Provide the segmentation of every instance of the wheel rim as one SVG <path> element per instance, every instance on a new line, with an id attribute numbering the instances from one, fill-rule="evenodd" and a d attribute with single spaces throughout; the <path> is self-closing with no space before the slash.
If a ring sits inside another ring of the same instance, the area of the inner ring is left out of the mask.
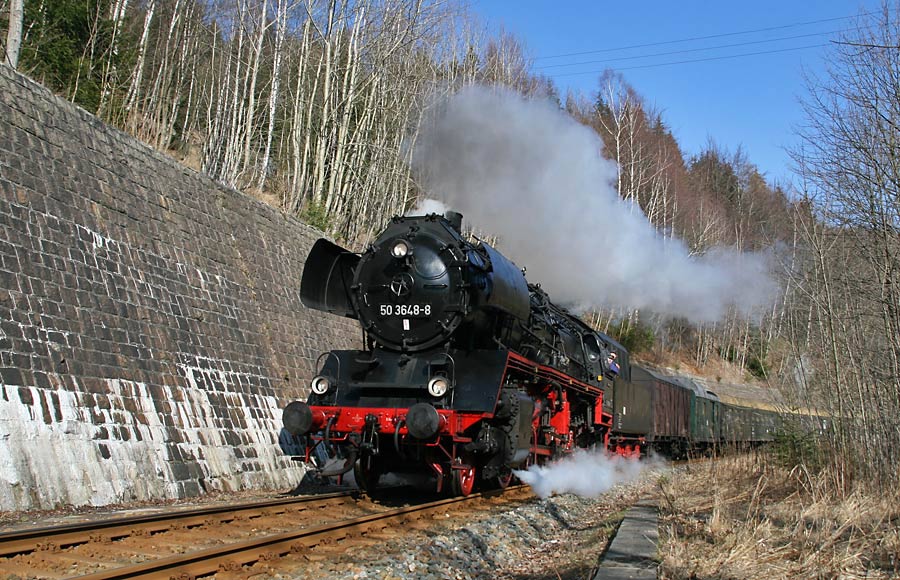
<path id="1" fill-rule="evenodd" d="M 373 490 L 377 485 L 380 475 L 377 471 L 374 459 L 370 456 L 364 456 L 356 461 L 354 468 L 354 474 L 358 487 L 362 490 L 368 492 Z"/>
<path id="2" fill-rule="evenodd" d="M 475 468 L 471 466 L 453 470 L 454 484 L 454 490 L 457 495 L 467 496 L 470 495 L 474 487 L 475 479 Z"/>
<path id="3" fill-rule="evenodd" d="M 502 489 L 507 488 L 510 484 L 513 478 L 513 475 L 511 471 L 507 471 L 498 475 L 496 479 L 498 486 Z"/>

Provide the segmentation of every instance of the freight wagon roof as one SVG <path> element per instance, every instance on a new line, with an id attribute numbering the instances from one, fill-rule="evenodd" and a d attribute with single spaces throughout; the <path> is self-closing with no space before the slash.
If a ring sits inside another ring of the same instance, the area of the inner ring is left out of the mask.
<path id="1" fill-rule="evenodd" d="M 763 405 L 758 408 L 764 408 L 782 406 L 783 402 L 779 394 L 775 390 L 755 385 L 724 383 L 720 381 L 712 381 L 698 377 L 692 377 L 694 381 L 702 385 L 709 391 L 716 393 L 722 401 L 750 407 L 757 405 Z"/>
<path id="2" fill-rule="evenodd" d="M 716 399 L 729 404 L 762 409 L 773 409 L 782 405 L 780 397 L 772 390 L 755 385 L 724 383 L 720 381 L 711 381 L 705 378 L 687 375 L 675 374 L 669 369 L 663 371 L 659 370 L 653 371 L 647 370 L 655 377 L 692 390 L 700 396 Z"/>
<path id="3" fill-rule="evenodd" d="M 717 393 L 709 390 L 689 377 L 677 376 L 670 376 L 666 378 L 672 382 L 690 390 L 694 392 L 697 396 L 717 400 L 719 399 Z"/>
<path id="4" fill-rule="evenodd" d="M 659 381 L 670 383 L 693 392 L 697 396 L 715 400 L 718 398 L 716 394 L 709 391 L 700 384 L 688 377 L 671 375 L 665 374 L 660 371 L 651 369 L 644 367 L 640 368 Z"/>
<path id="5" fill-rule="evenodd" d="M 779 413 L 784 411 L 784 408 L 780 407 L 769 401 L 754 400 L 735 397 L 727 395 L 720 395 L 719 400 L 724 403 L 734 406 L 750 408 L 775 412 Z"/>
<path id="6" fill-rule="evenodd" d="M 693 380 L 701 384 L 705 385 L 706 389 L 717 394 L 721 402 L 731 405 L 783 413 L 813 416 L 828 416 L 828 413 L 813 409 L 791 407 L 776 390 L 754 385 L 745 384 L 741 385 L 728 383 L 712 382 L 704 378 L 694 377 Z"/>
<path id="7" fill-rule="evenodd" d="M 656 379 L 690 389 L 700 396 L 717 399 L 721 402 L 729 405 L 790 414 L 825 417 L 829 416 L 828 412 L 806 408 L 793 408 L 786 403 L 777 391 L 756 385 L 715 382 L 699 377 L 669 374 L 665 371 L 650 369 L 642 366 L 641 368 Z"/>

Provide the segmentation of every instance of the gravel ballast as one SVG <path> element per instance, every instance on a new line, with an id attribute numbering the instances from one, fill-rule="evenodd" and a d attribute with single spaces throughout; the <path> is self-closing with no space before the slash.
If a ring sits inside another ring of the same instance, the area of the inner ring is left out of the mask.
<path id="1" fill-rule="evenodd" d="M 599 559 L 627 508 L 642 497 L 646 497 L 655 486 L 656 475 L 652 471 L 644 473 L 636 482 L 618 485 L 595 499 L 564 494 L 508 505 L 501 505 L 464 516 L 451 516 L 442 521 L 436 521 L 426 529 L 409 531 L 367 546 L 343 551 L 331 546 L 325 555 L 314 554 L 292 566 L 278 565 L 285 570 L 267 577 L 279 580 L 299 578 L 336 579 L 368 579 L 389 580 L 414 578 L 426 580 L 449 579 L 554 579 L 571 580 L 589 578 Z"/>

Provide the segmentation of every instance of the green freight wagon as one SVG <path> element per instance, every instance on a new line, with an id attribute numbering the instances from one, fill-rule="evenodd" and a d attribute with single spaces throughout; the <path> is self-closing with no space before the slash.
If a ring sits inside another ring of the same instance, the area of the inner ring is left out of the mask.
<path id="1" fill-rule="evenodd" d="M 781 426 L 782 422 L 781 415 L 776 407 L 768 403 L 722 396 L 722 417 L 721 430 L 724 443 L 734 446 L 756 445 L 773 441 Z"/>
<path id="2" fill-rule="evenodd" d="M 690 448 L 693 453 L 702 453 L 714 449 L 719 443 L 721 439 L 721 404 L 717 395 L 707 389 L 699 383 L 688 377 L 668 377 L 672 381 L 678 383 L 690 392 L 690 411 L 689 416 Z"/>

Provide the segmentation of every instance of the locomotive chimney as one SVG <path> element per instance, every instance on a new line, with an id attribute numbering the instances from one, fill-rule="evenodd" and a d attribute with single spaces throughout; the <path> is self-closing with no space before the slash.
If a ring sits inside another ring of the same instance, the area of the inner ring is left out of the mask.
<path id="1" fill-rule="evenodd" d="M 444 215 L 446 219 L 450 224 L 457 232 L 462 233 L 461 230 L 462 219 L 463 217 L 461 213 L 453 211 L 447 211 Z"/>

